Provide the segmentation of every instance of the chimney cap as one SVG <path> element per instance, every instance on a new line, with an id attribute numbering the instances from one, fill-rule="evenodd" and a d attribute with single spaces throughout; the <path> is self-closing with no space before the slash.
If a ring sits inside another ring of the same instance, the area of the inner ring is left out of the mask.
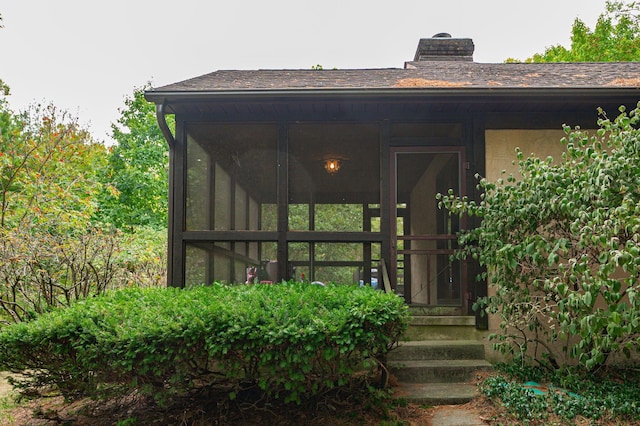
<path id="1" fill-rule="evenodd" d="M 473 61 L 474 44 L 472 39 L 468 38 L 454 38 L 448 33 L 437 33 L 431 38 L 426 38 L 420 39 L 414 58 L 415 62 L 426 61 Z"/>

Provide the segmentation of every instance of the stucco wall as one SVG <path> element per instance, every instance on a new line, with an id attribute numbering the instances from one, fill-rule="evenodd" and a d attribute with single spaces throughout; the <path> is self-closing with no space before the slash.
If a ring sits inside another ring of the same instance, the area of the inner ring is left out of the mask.
<path id="1" fill-rule="evenodd" d="M 505 177 L 512 173 L 517 177 L 518 165 L 511 162 L 517 161 L 515 150 L 518 146 L 525 156 L 533 154 L 541 158 L 551 156 L 555 159 L 559 159 L 565 147 L 560 141 L 565 135 L 562 130 L 486 130 L 485 136 L 486 149 L 485 153 L 486 169 L 487 173 L 486 178 L 491 181 L 495 181 L 502 176 L 501 171 L 506 170 Z"/>
<path id="2" fill-rule="evenodd" d="M 485 135 L 486 148 L 485 152 L 486 170 L 486 178 L 490 181 L 494 182 L 501 178 L 505 178 L 511 173 L 519 179 L 517 159 L 515 149 L 519 148 L 525 156 L 533 154 L 541 158 L 551 156 L 555 159 L 560 159 L 565 147 L 560 141 L 565 135 L 562 130 L 486 130 Z M 491 343 L 485 338 L 487 356 L 489 360 L 495 361 L 501 359 L 500 354 L 493 351 Z M 493 314 L 489 319 L 489 333 L 499 332 L 499 318 Z M 489 287 L 489 295 L 495 294 L 494 288 Z"/>

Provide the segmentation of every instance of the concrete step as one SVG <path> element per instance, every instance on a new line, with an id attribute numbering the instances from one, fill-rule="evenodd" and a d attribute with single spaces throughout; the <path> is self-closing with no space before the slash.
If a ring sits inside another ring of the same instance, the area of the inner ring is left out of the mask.
<path id="1" fill-rule="evenodd" d="M 399 383 L 393 387 L 393 398 L 404 400 L 411 403 L 433 406 L 438 405 L 454 405 L 463 404 L 468 402 L 478 395 L 478 391 L 475 385 L 468 383 Z"/>
<path id="2" fill-rule="evenodd" d="M 435 316 L 458 316 L 462 315 L 462 311 L 461 307 L 449 306 L 416 305 L 409 305 L 409 311 L 411 315 L 418 316 L 422 315 Z"/>
<path id="3" fill-rule="evenodd" d="M 466 326 L 475 327 L 475 316 L 445 316 L 417 315 L 413 315 L 410 324 L 418 326 L 422 325 L 427 326 Z"/>
<path id="4" fill-rule="evenodd" d="M 470 381 L 478 371 L 489 371 L 492 367 L 490 363 L 483 359 L 437 359 L 435 360 L 412 360 L 388 361 L 387 365 L 389 372 L 395 376 L 399 382 L 408 383 L 465 383 Z"/>
<path id="5" fill-rule="evenodd" d="M 426 341 L 419 341 L 401 342 L 398 347 L 392 350 L 387 356 L 389 360 L 397 361 L 449 359 L 485 359 L 485 350 L 484 346 L 481 342 L 474 340 L 428 340 Z"/>
<path id="6" fill-rule="evenodd" d="M 424 340 L 477 340 L 481 335 L 475 327 L 475 316 L 464 316 L 442 315 L 438 316 L 426 315 L 413 315 L 408 328 L 402 339 L 409 341 Z"/>

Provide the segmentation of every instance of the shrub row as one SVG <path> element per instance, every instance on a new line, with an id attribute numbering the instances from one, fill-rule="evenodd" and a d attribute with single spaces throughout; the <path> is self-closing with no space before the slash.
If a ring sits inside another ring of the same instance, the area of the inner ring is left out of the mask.
<path id="1" fill-rule="evenodd" d="M 345 384 L 364 366 L 372 367 L 394 345 L 407 327 L 408 311 L 401 299 L 372 289 L 349 286 L 318 286 L 292 283 L 275 285 L 237 286 L 214 285 L 189 289 L 159 288 L 131 288 L 108 293 L 40 316 L 31 322 L 13 324 L 0 332 L 0 368 L 24 374 L 25 379 L 15 385 L 23 388 L 55 384 L 67 397 L 88 396 L 99 397 L 138 389 L 160 401 L 172 395 L 183 394 L 210 386 L 225 387 L 233 399 L 242 389 L 259 387 L 269 397 L 295 402 Z"/>

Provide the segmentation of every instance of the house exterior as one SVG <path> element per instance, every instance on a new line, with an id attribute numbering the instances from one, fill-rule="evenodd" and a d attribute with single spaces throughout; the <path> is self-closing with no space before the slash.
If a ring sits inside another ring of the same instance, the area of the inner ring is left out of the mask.
<path id="1" fill-rule="evenodd" d="M 411 304 L 431 307 L 436 314 L 466 315 L 476 297 L 487 294 L 487 285 L 475 281 L 476 266 L 451 260 L 449 256 L 456 247 L 455 232 L 474 225 L 439 210 L 435 195 L 449 190 L 479 200 L 475 174 L 496 180 L 502 170 L 512 167 L 516 148 L 542 156 L 560 154 L 563 123 L 587 129 L 596 127 L 598 106 L 615 116 L 621 104 L 633 108 L 640 99 L 640 63 L 510 63 L 490 64 L 473 62 L 473 40 L 451 38 L 447 33 L 420 40 L 414 59 L 394 69 L 218 71 L 145 92 L 146 99 L 156 104 L 158 119 L 170 147 L 169 242 L 168 285 L 181 287 L 220 280 L 232 282 L 296 280 L 327 281 L 339 275 L 357 282 L 389 287 Z M 165 114 L 175 114 L 176 129 L 173 135 L 166 125 Z"/>

